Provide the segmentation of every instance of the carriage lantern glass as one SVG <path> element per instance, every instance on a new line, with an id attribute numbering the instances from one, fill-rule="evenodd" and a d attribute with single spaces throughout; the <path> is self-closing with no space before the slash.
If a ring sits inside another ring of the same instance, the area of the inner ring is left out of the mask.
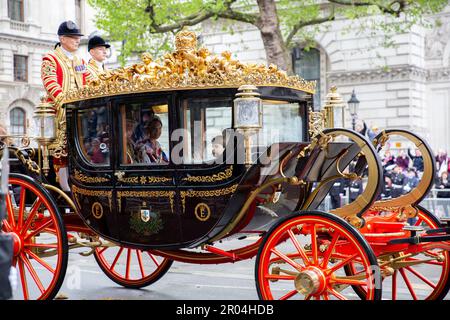
<path id="1" fill-rule="evenodd" d="M 55 115 L 55 111 L 51 103 L 46 102 L 42 98 L 41 102 L 36 109 L 34 113 L 34 118 L 36 126 L 38 132 L 37 141 L 42 145 L 47 145 L 51 143 L 56 137 Z"/>
<path id="2" fill-rule="evenodd" d="M 56 137 L 55 115 L 55 111 L 51 103 L 46 102 L 44 99 L 41 99 L 41 103 L 38 106 L 35 111 L 34 116 L 35 121 L 38 132 L 37 141 L 42 145 L 47 145 L 51 143 Z"/>
<path id="3" fill-rule="evenodd" d="M 337 87 L 333 86 L 330 90 L 326 97 L 326 101 L 324 107 L 326 116 L 327 128 L 344 128 L 345 124 L 345 112 L 346 104 L 339 93 L 337 91 Z"/>
<path id="4" fill-rule="evenodd" d="M 48 146 L 56 139 L 56 135 L 55 110 L 52 104 L 45 101 L 45 98 L 41 98 L 41 102 L 36 109 L 34 115 L 36 126 L 38 131 L 38 135 L 36 139 L 42 149 L 42 170 L 46 176 L 50 170 L 48 156 L 49 158 Z"/>
<path id="5" fill-rule="evenodd" d="M 239 88 L 234 100 L 233 117 L 234 129 L 241 132 L 244 136 L 245 148 L 245 165 L 252 165 L 251 154 L 251 144 L 252 146 L 251 136 L 258 133 L 258 132 L 262 127 L 262 101 L 255 85 L 244 85 Z"/>

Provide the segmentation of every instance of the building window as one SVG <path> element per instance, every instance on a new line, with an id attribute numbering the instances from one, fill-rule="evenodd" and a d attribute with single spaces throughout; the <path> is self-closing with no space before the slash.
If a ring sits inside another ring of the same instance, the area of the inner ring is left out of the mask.
<path id="1" fill-rule="evenodd" d="M 18 107 L 14 107 L 10 112 L 10 130 L 11 134 L 16 135 L 24 135 L 26 132 L 26 114 L 25 112 L 22 108 Z"/>
<path id="2" fill-rule="evenodd" d="M 83 30 L 82 11 L 82 1 L 80 0 L 75 0 L 75 17 L 76 23 L 80 29 L 81 30 Z"/>
<path id="3" fill-rule="evenodd" d="M 311 81 L 317 81 L 316 92 L 314 96 L 314 109 L 319 111 L 321 103 L 320 90 L 321 92 L 320 83 L 320 75 L 321 65 L 320 52 L 318 49 L 312 48 L 307 51 L 299 48 L 294 48 L 293 54 L 294 68 L 294 72 L 298 75 L 306 80 Z"/>
<path id="4" fill-rule="evenodd" d="M 14 81 L 27 82 L 28 80 L 28 57 L 24 56 L 16 55 L 14 55 Z"/>
<path id="5" fill-rule="evenodd" d="M 24 22 L 24 0 L 8 0 L 8 17 L 12 20 Z"/>

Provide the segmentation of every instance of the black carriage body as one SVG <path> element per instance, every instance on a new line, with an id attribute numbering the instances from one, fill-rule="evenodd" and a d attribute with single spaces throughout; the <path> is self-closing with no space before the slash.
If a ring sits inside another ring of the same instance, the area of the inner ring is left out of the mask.
<path id="1" fill-rule="evenodd" d="M 237 89 L 215 89 L 148 93 L 108 97 L 83 101 L 67 105 L 67 131 L 69 158 L 70 182 L 74 201 L 84 222 L 98 234 L 108 239 L 128 246 L 146 249 L 170 249 L 194 247 L 207 242 L 223 233 L 225 228 L 229 228 L 228 236 L 240 230 L 266 230 L 275 219 L 302 207 L 304 199 L 311 192 L 311 186 L 291 186 L 283 184 L 283 192 L 279 201 L 264 208 L 250 207 L 247 214 L 236 222 L 236 218 L 252 192 L 271 179 L 280 177 L 279 164 L 291 152 L 297 153 L 309 144 L 307 110 L 311 103 L 312 95 L 286 88 L 260 87 L 261 98 L 270 103 L 298 103 L 298 116 L 301 120 L 298 141 L 278 143 L 253 154 L 254 164 L 249 168 L 237 161 L 238 154 L 243 154 L 243 145 L 236 138 L 232 153 L 228 146 L 225 150 L 224 163 L 174 163 L 171 158 L 168 164 L 125 164 L 124 148 L 125 118 L 130 116 L 130 108 L 141 115 L 151 103 L 155 110 L 164 109 L 161 114 L 162 121 L 167 128 L 167 134 L 171 136 L 179 129 L 209 116 L 202 106 L 215 106 L 229 115 L 228 120 L 232 119 L 233 100 Z M 334 143 L 330 149 L 336 156 L 326 160 L 323 155 L 313 154 L 315 160 L 299 169 L 297 159 L 290 159 L 285 165 L 286 172 L 298 175 L 307 180 L 317 181 L 317 175 L 324 176 L 343 148 L 349 148 L 348 144 Z M 99 163 L 86 155 L 86 133 L 89 137 L 90 111 L 102 111 L 102 118 L 107 124 L 107 150 Z M 167 140 L 168 152 L 177 147 L 177 141 Z M 218 122 L 226 129 L 232 128 L 232 123 Z M 194 144 L 193 140 L 201 138 L 194 133 L 190 141 L 182 143 Z M 309 206 L 316 206 L 326 194 Z M 271 157 L 270 165 L 262 160 Z M 185 107 L 190 101 L 194 101 L 192 106 Z M 295 130 L 292 128 L 281 128 L 281 130 Z M 144 106 L 144 110 L 135 106 Z"/>

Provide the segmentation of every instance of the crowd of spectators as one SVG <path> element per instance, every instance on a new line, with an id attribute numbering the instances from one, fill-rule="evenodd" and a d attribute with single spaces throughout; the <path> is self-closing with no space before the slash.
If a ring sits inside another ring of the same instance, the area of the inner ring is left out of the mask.
<path id="1" fill-rule="evenodd" d="M 383 199 L 395 198 L 407 193 L 417 186 L 423 174 L 424 168 L 424 161 L 420 150 L 406 148 L 402 149 L 396 148 L 388 148 L 380 153 L 383 169 L 384 182 L 380 198 Z M 438 198 L 450 198 L 450 181 L 449 177 L 450 171 L 450 157 L 444 150 L 440 150 L 435 154 L 436 168 L 436 173 L 434 187 L 434 195 Z M 331 208 L 336 208 L 341 206 L 342 197 L 347 196 L 350 203 L 365 190 L 364 189 L 362 180 L 349 181 L 344 179 L 339 179 L 333 186 L 330 191 L 331 203 Z M 356 124 L 355 131 L 372 140 L 378 133 L 377 127 L 368 128 L 364 121 L 361 121 Z"/>

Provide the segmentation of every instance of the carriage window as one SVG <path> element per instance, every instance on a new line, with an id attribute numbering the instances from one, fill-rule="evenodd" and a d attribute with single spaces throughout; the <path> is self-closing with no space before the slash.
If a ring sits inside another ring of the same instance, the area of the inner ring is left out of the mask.
<path id="1" fill-rule="evenodd" d="M 183 145 L 181 156 L 182 156 L 181 162 L 186 164 L 208 162 L 219 156 L 223 151 L 223 130 L 232 127 L 232 100 L 221 98 L 191 98 L 182 101 L 182 128 L 184 128 Z"/>
<path id="2" fill-rule="evenodd" d="M 258 136 L 258 145 L 263 146 L 269 146 L 274 143 L 285 142 L 299 142 L 304 141 L 304 131 L 303 108 L 297 103 L 292 103 L 284 101 L 267 100 L 263 100 L 263 127 Z"/>
<path id="3" fill-rule="evenodd" d="M 168 106 L 167 101 L 159 101 L 132 103 L 125 103 L 120 105 L 120 119 L 121 135 L 122 139 L 121 144 L 121 164 L 126 165 L 165 165 L 169 163 L 169 129 Z"/>
<path id="4" fill-rule="evenodd" d="M 101 106 L 99 107 L 91 108 L 78 111 L 78 139 L 84 158 L 89 162 L 96 165 L 109 165 L 110 161 L 110 127 L 108 119 L 107 106 Z"/>

